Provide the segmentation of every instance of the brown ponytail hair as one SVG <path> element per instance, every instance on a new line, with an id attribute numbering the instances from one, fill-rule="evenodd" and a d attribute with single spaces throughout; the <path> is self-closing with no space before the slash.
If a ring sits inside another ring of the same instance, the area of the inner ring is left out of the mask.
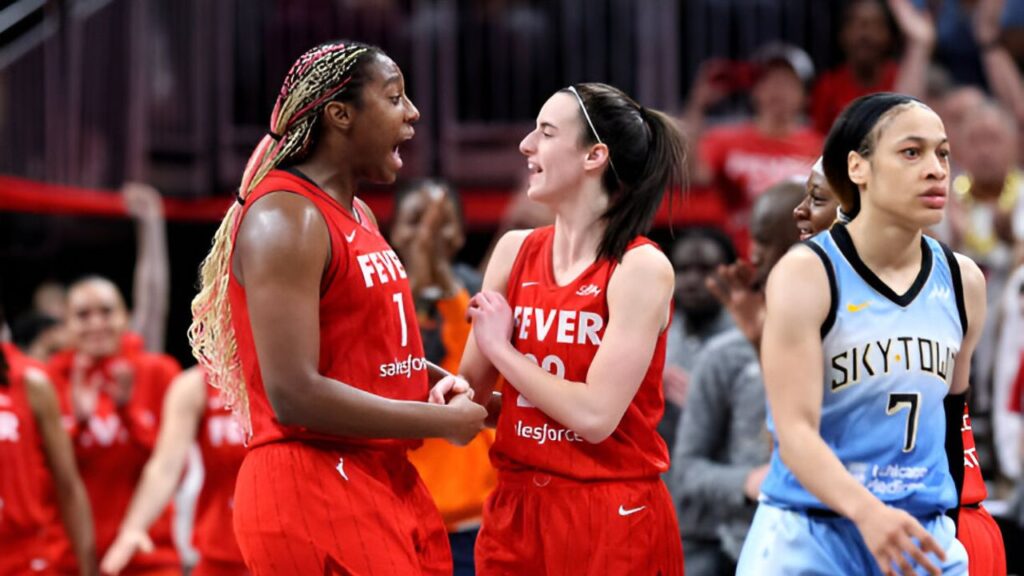
<path id="1" fill-rule="evenodd" d="M 673 119 L 663 112 L 643 107 L 619 89 L 603 83 L 585 83 L 573 85 L 581 100 L 581 140 L 585 146 L 602 142 L 609 148 L 609 168 L 605 170 L 602 182 L 609 196 L 609 205 L 602 217 L 607 226 L 598 249 L 598 258 L 621 260 L 629 243 L 638 236 L 648 232 L 667 189 L 682 189 L 686 162 L 684 138 Z M 572 90 L 568 88 L 561 91 L 572 95 Z"/>

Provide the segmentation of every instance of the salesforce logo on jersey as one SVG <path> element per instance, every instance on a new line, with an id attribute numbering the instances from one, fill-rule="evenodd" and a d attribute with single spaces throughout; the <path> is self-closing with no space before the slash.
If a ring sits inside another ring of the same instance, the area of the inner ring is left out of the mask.
<path id="1" fill-rule="evenodd" d="M 422 357 L 414 357 L 410 354 L 406 359 L 402 360 L 397 359 L 392 362 L 381 364 L 379 368 L 380 377 L 390 377 L 404 375 L 408 378 L 414 372 L 426 370 L 426 360 Z"/>

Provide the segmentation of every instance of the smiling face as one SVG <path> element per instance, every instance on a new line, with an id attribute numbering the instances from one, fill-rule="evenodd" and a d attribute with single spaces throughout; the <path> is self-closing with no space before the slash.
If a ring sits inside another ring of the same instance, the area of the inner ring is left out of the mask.
<path id="1" fill-rule="evenodd" d="M 807 194 L 793 212 L 793 216 L 802 241 L 807 239 L 821 231 L 828 229 L 835 220 L 839 203 L 838 199 L 832 192 L 824 176 L 820 172 L 812 171 L 806 183 Z"/>
<path id="2" fill-rule="evenodd" d="M 376 183 L 393 183 L 403 164 L 399 149 L 400 145 L 412 138 L 415 132 L 413 125 L 419 118 L 419 112 L 405 93 L 404 78 L 397 64 L 385 55 L 376 52 L 367 64 L 368 80 L 356 100 L 350 104 L 328 103 L 324 113 L 330 116 L 338 114 L 340 106 L 348 106 L 353 116 L 348 136 L 353 144 L 343 161 L 352 163 L 356 176 Z"/>
<path id="3" fill-rule="evenodd" d="M 68 292 L 68 305 L 67 326 L 72 345 L 81 353 L 94 358 L 102 358 L 115 354 L 119 348 L 122 335 L 127 326 L 128 318 L 123 299 L 115 285 L 104 279 L 90 279 L 77 283 Z"/>
<path id="4" fill-rule="evenodd" d="M 949 144 L 942 121 L 933 111 L 919 103 L 896 108 L 882 117 L 872 131 L 874 143 L 868 159 L 853 151 L 849 155 L 849 172 L 851 180 L 861 188 L 862 206 L 883 212 L 922 228 L 934 225 L 941 221 L 949 190 Z"/>
<path id="5" fill-rule="evenodd" d="M 568 192 L 577 188 L 584 178 L 586 171 L 584 164 L 588 154 L 588 147 L 581 146 L 580 137 L 582 125 L 578 100 L 571 94 L 560 91 L 547 100 L 537 117 L 536 126 L 520 143 L 520 151 L 527 159 L 529 174 L 527 194 L 531 200 L 549 203 L 564 196 Z"/>

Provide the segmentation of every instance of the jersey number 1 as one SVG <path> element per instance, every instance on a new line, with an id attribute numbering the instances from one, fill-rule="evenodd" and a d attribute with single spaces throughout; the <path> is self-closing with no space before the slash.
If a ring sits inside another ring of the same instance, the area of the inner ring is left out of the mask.
<path id="1" fill-rule="evenodd" d="M 890 393 L 887 408 L 887 415 L 893 415 L 905 408 L 909 409 L 907 420 L 903 452 L 910 452 L 915 448 L 918 423 L 920 397 L 920 393 Z"/>
<path id="2" fill-rule="evenodd" d="M 401 346 L 403 347 L 407 346 L 408 340 L 408 330 L 404 308 L 403 295 L 399 292 L 393 293 L 393 300 L 396 304 L 399 315 L 401 327 Z"/>

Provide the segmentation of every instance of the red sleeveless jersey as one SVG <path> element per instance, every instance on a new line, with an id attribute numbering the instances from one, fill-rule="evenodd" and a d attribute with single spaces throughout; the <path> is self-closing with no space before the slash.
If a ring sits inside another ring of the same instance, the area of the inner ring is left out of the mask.
<path id="1" fill-rule="evenodd" d="M 971 419 L 966 404 L 964 410 L 961 429 L 964 452 L 964 477 L 960 501 L 960 505 L 976 505 L 987 499 L 987 489 L 984 483 L 976 451 L 976 446 L 971 424 Z"/>
<path id="2" fill-rule="evenodd" d="M 207 401 L 197 440 L 200 450 L 204 471 L 203 485 L 197 500 L 193 536 L 193 545 L 203 559 L 243 564 L 243 560 L 234 535 L 232 516 L 234 489 L 239 469 L 245 455 L 244 432 L 226 406 L 217 389 L 207 386 Z"/>
<path id="3" fill-rule="evenodd" d="M 13 574 L 27 572 L 33 562 L 45 562 L 46 551 L 44 537 L 49 515 L 43 503 L 52 484 L 34 414 L 29 403 L 24 378 L 26 369 L 32 367 L 44 370 L 42 366 L 22 354 L 12 344 L 0 343 L 0 347 L 8 363 L 7 386 L 0 386 L 0 574 Z"/>
<path id="4" fill-rule="evenodd" d="M 155 444 L 164 395 L 172 380 L 180 371 L 179 364 L 170 356 L 123 348 L 119 355 L 101 360 L 85 376 L 91 385 L 102 385 L 98 381 L 112 381 L 115 363 L 128 363 L 133 378 L 132 393 L 126 405 L 120 408 L 104 391 L 100 393 L 95 411 L 86 421 L 71 425 L 70 430 L 77 464 L 91 504 L 95 531 L 97 557 L 101 557 L 114 540 L 142 473 Z M 173 566 L 179 562 L 171 534 L 172 509 L 169 505 L 148 530 L 156 548 L 151 554 L 137 554 L 128 566 L 135 568 Z M 74 423 L 70 377 L 75 351 L 66 351 L 51 357 L 50 368 L 66 420 Z M 51 535 L 51 550 L 61 570 L 70 570 L 75 564 L 73 552 L 58 519 Z"/>
<path id="5" fill-rule="evenodd" d="M 355 202 L 358 221 L 336 200 L 307 179 L 281 170 L 270 172 L 246 200 L 242 215 L 262 197 L 273 192 L 287 192 L 300 195 L 314 204 L 326 222 L 330 238 L 330 260 L 322 277 L 319 307 L 320 348 L 318 369 L 321 375 L 380 396 L 403 400 L 425 400 L 427 395 L 426 363 L 405 268 L 372 221 Z M 265 392 L 249 319 L 245 289 L 232 274 L 228 285 L 233 327 L 248 393 L 253 435 L 250 445 L 254 447 L 275 441 L 296 439 L 381 448 L 409 448 L 419 445 L 418 441 L 383 439 L 345 438 L 315 432 L 302 427 L 282 425 L 276 418 Z"/>
<path id="6" fill-rule="evenodd" d="M 492 449 L 492 461 L 499 470 L 508 471 L 531 468 L 578 480 L 623 480 L 655 477 L 668 469 L 667 447 L 656 430 L 664 409 L 662 378 L 665 356 L 666 330 L 660 334 L 646 375 L 618 426 L 609 438 L 597 444 L 592 444 L 536 408 L 512 386 L 505 386 L 495 445 Z M 513 343 L 516 349 L 551 373 L 571 381 L 584 382 L 602 339 L 609 319 L 607 288 L 618 263 L 604 259 L 598 260 L 569 284 L 560 287 L 554 280 L 552 265 L 553 226 L 535 230 L 525 239 L 510 272 L 506 296 L 515 316 Z M 654 243 L 639 236 L 626 249 Z"/>

